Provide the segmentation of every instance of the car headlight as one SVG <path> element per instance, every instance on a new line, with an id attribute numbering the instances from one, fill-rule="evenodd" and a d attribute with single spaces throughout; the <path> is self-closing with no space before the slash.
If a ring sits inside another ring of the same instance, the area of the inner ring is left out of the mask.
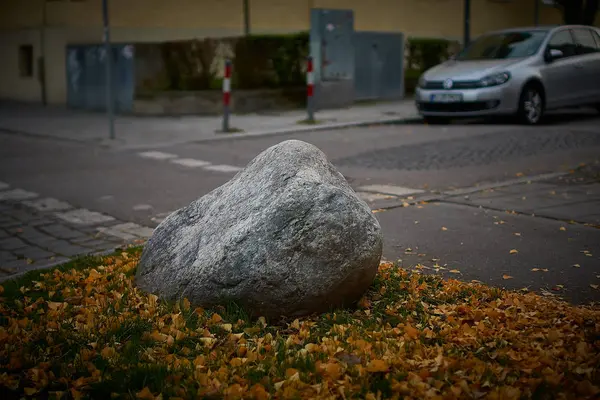
<path id="1" fill-rule="evenodd" d="M 501 85 L 505 83 L 509 80 L 511 76 L 509 72 L 501 72 L 503 73 L 499 73 L 487 76 L 483 78 L 479 81 L 479 85 L 482 87 L 488 87 Z"/>

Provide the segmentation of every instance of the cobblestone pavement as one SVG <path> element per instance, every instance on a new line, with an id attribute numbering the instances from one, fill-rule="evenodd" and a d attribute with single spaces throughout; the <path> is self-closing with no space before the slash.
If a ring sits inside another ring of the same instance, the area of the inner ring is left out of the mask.
<path id="1" fill-rule="evenodd" d="M 33 192 L 18 188 L 12 188 L 7 184 L 0 182 L 0 280 L 25 273 L 30 270 L 44 268 L 63 263 L 73 257 L 110 251 L 128 244 L 141 243 L 151 235 L 152 229 L 132 223 L 123 222 L 104 214 L 84 209 L 79 209 L 65 202 L 51 198 L 44 198 Z"/>
<path id="2" fill-rule="evenodd" d="M 600 147 L 600 136 L 598 132 L 586 131 L 550 131 L 514 130 L 503 132 L 495 132 L 480 136 L 408 145 L 397 146 L 369 151 L 333 161 L 340 166 L 357 166 L 376 169 L 415 170 L 435 170 L 451 168 L 493 164 L 502 161 L 508 161 L 534 155 L 544 154 L 560 151 L 596 147 Z"/>

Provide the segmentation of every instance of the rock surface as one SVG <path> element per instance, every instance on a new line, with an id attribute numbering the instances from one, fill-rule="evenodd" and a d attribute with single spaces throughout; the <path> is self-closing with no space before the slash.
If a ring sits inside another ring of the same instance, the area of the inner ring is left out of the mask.
<path id="1" fill-rule="evenodd" d="M 243 170 L 227 183 L 167 217 L 155 230 L 144 251 L 137 271 L 136 282 L 141 289 L 158 295 L 167 300 L 175 300 L 186 297 L 195 305 L 206 307 L 233 301 L 249 310 L 253 315 L 271 317 L 305 315 L 314 312 L 324 312 L 336 307 L 351 305 L 360 298 L 373 281 L 381 258 L 383 242 L 380 225 L 367 204 L 358 197 L 342 175 L 330 164 L 323 153 L 313 145 L 298 140 L 290 140 L 271 147 L 260 154 Z"/>

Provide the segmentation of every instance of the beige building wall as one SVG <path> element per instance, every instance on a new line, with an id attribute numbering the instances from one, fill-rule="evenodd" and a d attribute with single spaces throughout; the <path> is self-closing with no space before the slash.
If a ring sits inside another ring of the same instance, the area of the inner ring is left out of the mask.
<path id="1" fill-rule="evenodd" d="M 45 2 L 46 25 L 42 30 L 44 0 L 0 0 L 0 53 L 3 61 L 0 65 L 0 96 L 27 101 L 41 101 L 41 89 L 38 77 L 38 63 L 34 65 L 34 77 L 24 78 L 19 77 L 18 49 L 21 44 L 33 44 L 35 59 L 46 54 L 47 100 L 53 104 L 65 104 L 66 98 L 65 48 L 69 44 L 98 43 L 102 42 L 102 15 L 101 0 L 72 1 L 68 0 Z M 356 30 L 403 32 L 408 36 L 438 37 L 461 40 L 463 35 L 463 0 L 249 0 L 251 32 L 256 34 L 295 32 L 310 29 L 310 8 L 354 9 Z M 244 31 L 243 0 L 110 0 L 111 33 L 113 42 L 150 42 L 209 37 L 240 36 Z M 489 30 L 513 26 L 533 25 L 533 1 L 496 2 L 488 0 L 472 0 L 472 37 Z M 552 8 L 542 6 L 540 22 L 547 24 L 561 23 L 560 13 Z M 43 50 L 40 45 L 43 33 L 45 45 Z"/>

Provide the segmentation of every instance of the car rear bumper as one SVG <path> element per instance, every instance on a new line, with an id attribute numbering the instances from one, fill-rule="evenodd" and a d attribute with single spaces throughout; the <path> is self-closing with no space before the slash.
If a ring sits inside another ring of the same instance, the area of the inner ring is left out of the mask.
<path id="1" fill-rule="evenodd" d="M 417 88 L 415 94 L 415 102 L 420 114 L 424 116 L 463 117 L 467 117 L 515 114 L 518 110 L 518 101 L 520 93 L 509 85 L 503 85 L 498 87 L 461 90 L 428 90 Z M 459 102 L 449 103 L 432 102 L 431 95 L 442 93 L 461 94 L 463 100 Z"/>

